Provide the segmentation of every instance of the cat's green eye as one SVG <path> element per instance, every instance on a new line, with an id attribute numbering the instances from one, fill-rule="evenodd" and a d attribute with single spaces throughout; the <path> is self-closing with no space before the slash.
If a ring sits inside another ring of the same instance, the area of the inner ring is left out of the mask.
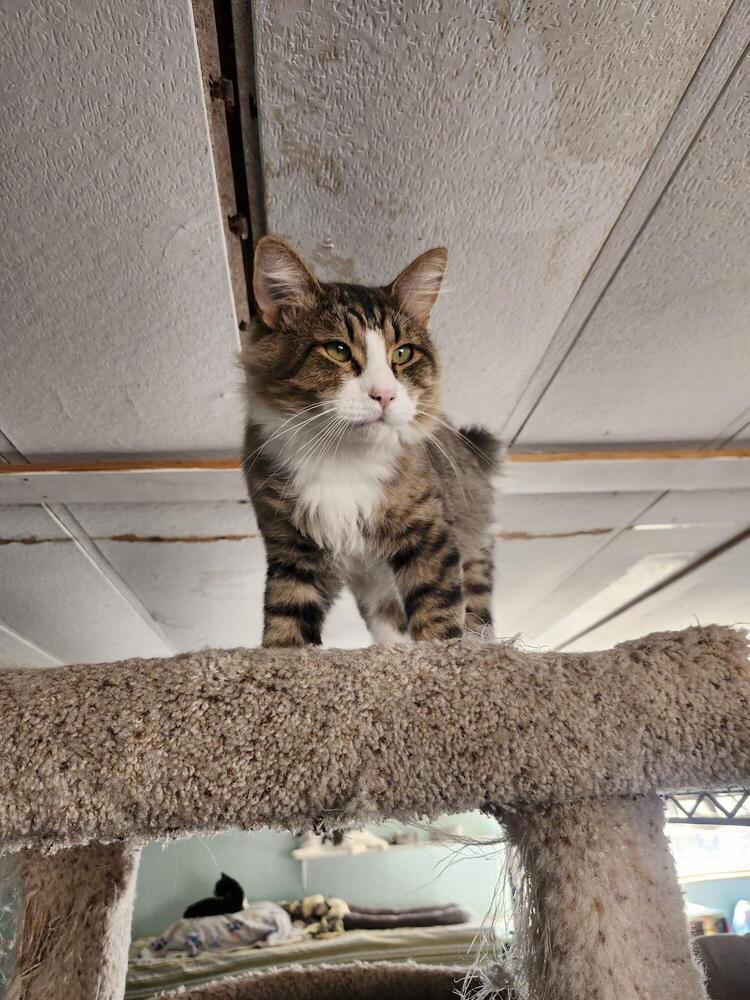
<path id="1" fill-rule="evenodd" d="M 341 342 L 335 341 L 324 344 L 324 348 L 330 357 L 339 362 L 347 362 L 351 357 L 351 351 L 348 346 Z"/>
<path id="2" fill-rule="evenodd" d="M 403 345 L 396 347 L 392 354 L 392 363 L 396 365 L 403 365 L 412 360 L 414 356 L 414 348 L 410 345 Z"/>

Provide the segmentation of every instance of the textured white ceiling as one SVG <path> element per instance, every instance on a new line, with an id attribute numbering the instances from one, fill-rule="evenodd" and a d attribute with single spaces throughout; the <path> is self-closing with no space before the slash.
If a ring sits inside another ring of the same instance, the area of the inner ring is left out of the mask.
<path id="1" fill-rule="evenodd" d="M 102 661 L 128 655 L 155 656 L 168 654 L 171 650 L 127 602 L 122 595 L 48 514 L 40 507 L 7 507 L 2 510 L 2 543 L 0 547 L 0 620 L 22 636 L 30 639 L 49 655 L 65 662 Z"/>
<path id="2" fill-rule="evenodd" d="M 570 649 L 591 649 L 602 648 L 657 630 L 676 629 L 718 621 L 747 629 L 750 625 L 750 541 L 746 540 L 719 556 L 709 563 L 605 624 L 593 630 L 571 645 Z"/>
<path id="3" fill-rule="evenodd" d="M 745 57 L 626 261 L 570 354 L 568 360 L 520 435 L 518 445 L 637 441 L 724 442 L 748 420 L 750 340 L 750 58 Z"/>
<path id="4" fill-rule="evenodd" d="M 709 523 L 643 530 L 628 528 L 615 536 L 597 552 L 595 559 L 581 561 L 575 569 L 553 593 L 538 597 L 534 606 L 521 616 L 518 627 L 523 634 L 546 646 L 565 646 L 576 636 L 651 588 L 664 582 L 673 575 L 699 560 L 703 555 L 722 544 L 746 526 L 744 522 L 737 526 Z M 705 622 L 715 620 L 704 618 L 698 605 L 694 610 L 697 619 Z"/>
<path id="5" fill-rule="evenodd" d="M 522 395 L 684 93 L 707 73 L 698 65 L 729 4 L 723 0 L 646 0 L 642 3 L 465 3 L 315 4 L 310 0 L 255 0 L 262 162 L 270 227 L 294 237 L 325 277 L 382 281 L 428 244 L 447 241 L 452 251 L 448 290 L 438 308 L 435 327 L 446 358 L 447 400 L 453 412 L 500 427 Z M 237 340 L 190 7 L 114 0 L 64 11 L 52 0 L 11 4 L 0 41 L 5 98 L 0 124 L 12 155 L 0 180 L 2 341 L 0 373 L 0 454 L 17 449 L 28 457 L 237 451 L 242 413 L 233 358 Z M 750 418 L 746 388 L 748 303 L 747 80 L 745 67 L 730 80 L 670 186 L 654 195 L 656 208 L 522 433 L 523 443 L 685 440 L 704 442 L 738 431 Z M 228 494 L 219 474 L 191 473 L 162 485 L 157 471 L 137 481 L 98 473 L 83 496 L 79 481 L 51 507 L 0 505 L 0 663 L 52 664 L 259 641 L 264 551 L 248 504 L 213 501 Z M 594 627 L 625 600 L 747 529 L 748 490 L 663 493 L 648 462 L 624 493 L 602 478 L 593 496 L 567 480 L 564 494 L 498 498 L 496 613 L 501 631 L 535 642 L 610 642 L 644 628 L 706 619 L 748 620 L 748 547 L 739 545 L 695 572 L 695 586 L 672 584 L 634 610 Z M 341 600 L 325 632 L 332 645 L 368 641 L 351 600 Z M 724 52 L 741 49 L 750 18 L 736 3 L 722 29 Z M 733 66 L 723 55 L 709 82 L 720 93 Z M 20 482 L 17 499 L 38 502 L 42 495 Z"/>
<path id="6" fill-rule="evenodd" d="M 0 429 L 26 457 L 79 454 L 237 451 L 240 439 L 241 407 L 232 355 L 238 346 L 189 0 L 166 4 L 139 0 L 110 0 L 101 4 L 61 4 L 47 0 L 29 0 L 6 7 L 0 41 L 3 89 L 0 128 L 6 153 L 0 179 L 0 300 L 2 307 L 0 386 Z"/>
<path id="7" fill-rule="evenodd" d="M 3 507 L 0 543 L 0 663 L 50 665 L 56 661 L 104 660 L 132 654 L 153 655 L 211 645 L 255 645 L 261 640 L 264 551 L 247 503 L 171 504 L 75 505 L 70 512 L 155 623 L 153 629 L 42 508 Z M 494 611 L 500 632 L 537 645 L 563 643 L 678 569 L 701 558 L 749 526 L 750 491 L 706 492 L 667 495 L 644 515 L 645 494 L 573 494 L 498 498 Z M 750 564 L 750 549 L 737 546 L 737 556 L 718 559 L 707 584 L 667 589 L 649 609 L 648 628 L 668 627 L 673 620 L 749 622 L 750 606 L 745 580 Z M 329 645 L 364 645 L 368 637 L 350 598 L 341 598 L 324 631 Z M 592 644 L 632 636 L 641 621 L 637 610 L 581 642 Z"/>
<path id="8" fill-rule="evenodd" d="M 262 630 L 262 593 L 266 568 L 263 547 L 251 508 L 246 504 L 189 504 L 169 505 L 110 505 L 72 506 L 72 512 L 114 568 L 140 598 L 180 651 L 206 646 L 258 645 Z"/>
<path id="9" fill-rule="evenodd" d="M 0 666 L 9 665 L 20 667 L 46 667 L 58 665 L 59 661 L 52 657 L 29 641 L 17 635 L 3 623 L 0 627 Z"/>
<path id="10" fill-rule="evenodd" d="M 436 311 L 434 326 L 449 365 L 445 398 L 452 413 L 499 428 L 508 417 L 635 184 L 729 5 L 725 0 L 650 0 L 637 4 L 543 0 L 527 3 L 448 0 L 436 7 L 430 0 L 401 0 L 381 6 L 350 0 L 331 5 L 293 0 L 258 0 L 254 3 L 263 166 L 269 227 L 294 238 L 325 277 L 382 282 L 394 276 L 410 256 L 438 242 L 451 249 L 447 291 Z"/>

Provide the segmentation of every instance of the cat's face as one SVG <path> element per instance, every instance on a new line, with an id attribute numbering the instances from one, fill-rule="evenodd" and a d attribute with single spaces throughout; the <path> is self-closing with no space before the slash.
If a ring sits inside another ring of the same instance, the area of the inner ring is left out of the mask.
<path id="1" fill-rule="evenodd" d="M 290 245 L 274 237 L 264 237 L 257 246 L 253 286 L 260 315 L 252 342 L 243 355 L 253 401 L 252 418 L 259 418 L 271 429 L 287 424 L 308 438 L 313 431 L 324 440 L 356 440 L 375 443 L 407 442 L 423 435 L 434 421 L 438 409 L 439 362 L 427 329 L 430 312 L 437 296 L 448 256 L 442 248 L 427 252 L 405 269 L 391 285 L 378 288 L 319 283 Z"/>

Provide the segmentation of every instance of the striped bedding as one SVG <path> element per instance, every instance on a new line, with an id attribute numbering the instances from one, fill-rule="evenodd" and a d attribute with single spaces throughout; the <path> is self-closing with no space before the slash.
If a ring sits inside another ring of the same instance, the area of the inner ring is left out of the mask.
<path id="1" fill-rule="evenodd" d="M 202 953 L 192 958 L 181 956 L 155 961 L 139 961 L 134 957 L 148 940 L 135 941 L 132 945 L 125 1000 L 146 1000 L 161 991 L 179 986 L 198 986 L 223 976 L 293 965 L 306 965 L 324 962 L 330 964 L 358 961 L 413 961 L 424 964 L 467 966 L 473 961 L 475 950 L 472 946 L 479 929 L 475 923 L 436 927 L 356 931 L 321 939 L 310 940 L 267 948 L 239 948 L 220 953 Z"/>

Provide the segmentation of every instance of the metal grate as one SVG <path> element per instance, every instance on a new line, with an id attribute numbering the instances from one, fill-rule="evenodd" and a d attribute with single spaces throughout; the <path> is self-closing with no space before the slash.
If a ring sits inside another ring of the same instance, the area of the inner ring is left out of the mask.
<path id="1" fill-rule="evenodd" d="M 688 793 L 666 794 L 662 796 L 665 803 L 667 823 L 687 824 L 733 826 L 750 826 L 750 789 L 729 789 Z"/>

